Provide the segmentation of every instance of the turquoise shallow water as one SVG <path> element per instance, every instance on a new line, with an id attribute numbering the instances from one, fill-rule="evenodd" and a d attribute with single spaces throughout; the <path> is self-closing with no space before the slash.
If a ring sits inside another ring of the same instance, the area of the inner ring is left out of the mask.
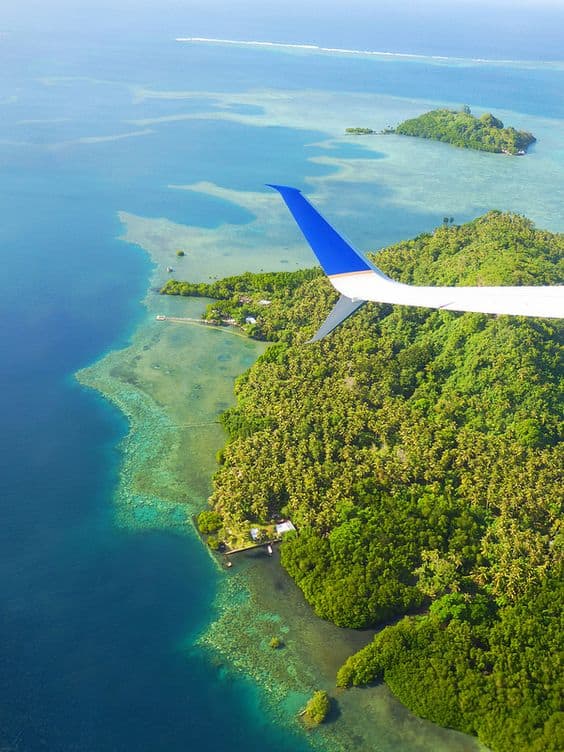
<path id="1" fill-rule="evenodd" d="M 273 750 L 306 749 L 309 742 L 273 724 L 255 685 L 210 662 L 203 652 L 186 649 L 211 620 L 220 576 L 196 538 L 186 535 L 173 514 L 168 529 L 154 529 L 149 508 L 141 526 L 115 515 L 128 424 L 116 408 L 76 383 L 72 374 L 139 336 L 150 336 L 143 300 L 151 272 L 158 278 L 179 243 L 188 250 L 182 273 L 200 279 L 252 268 L 291 268 L 313 262 L 275 198 L 262 187 L 266 181 L 288 182 L 306 188 L 355 242 L 371 249 L 433 227 L 448 213 L 463 221 L 493 206 L 522 211 L 549 229 L 564 229 L 560 211 L 564 199 L 561 71 L 551 67 L 493 66 L 369 59 L 208 45 L 181 45 L 138 25 L 130 38 L 101 34 L 95 23 L 77 36 L 13 32 L 1 40 L 4 64 L 0 73 L 0 214 L 2 391 L 2 524 L 0 535 L 2 610 L 0 743 L 14 750 L 217 750 L 229 742 L 233 750 L 247 749 L 256 737 Z M 496 108 L 508 122 L 534 130 L 540 142 L 522 161 L 453 150 L 439 144 L 386 139 L 355 143 L 342 137 L 344 126 L 368 123 L 379 127 L 426 107 L 430 101 Z M 209 387 L 213 368 L 218 397 L 201 409 L 206 418 L 229 401 L 229 382 L 255 355 L 225 343 L 213 361 L 198 335 L 173 334 L 168 347 L 201 353 L 196 382 Z M 183 458 L 221 441 L 219 435 L 185 443 Z M 189 494 L 201 501 L 213 463 L 211 457 Z M 176 398 L 190 410 L 199 401 L 198 395 L 180 390 Z M 134 243 L 152 252 L 156 268 Z"/>

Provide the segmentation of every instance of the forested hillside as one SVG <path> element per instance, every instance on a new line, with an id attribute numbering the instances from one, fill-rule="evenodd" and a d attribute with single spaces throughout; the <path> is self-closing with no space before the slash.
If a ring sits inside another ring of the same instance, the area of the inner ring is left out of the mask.
<path id="1" fill-rule="evenodd" d="M 403 122 L 394 130 L 386 131 L 404 135 L 413 136 L 446 142 L 459 147 L 491 152 L 514 154 L 524 153 L 530 145 L 537 140 L 530 132 L 519 131 L 512 127 L 504 127 L 503 122 L 488 112 L 478 118 L 472 115 L 468 107 L 462 111 L 455 111 L 447 109 L 434 110 Z"/>
<path id="2" fill-rule="evenodd" d="M 278 513 L 290 516 L 299 533 L 282 545 L 282 562 L 318 614 L 342 626 L 382 625 L 404 615 L 400 622 L 381 631 L 373 643 L 344 665 L 337 680 L 344 686 L 385 679 L 395 694 L 417 714 L 479 736 L 497 752 L 556 750 L 564 748 L 558 705 L 562 688 L 556 660 L 560 646 L 562 453 L 562 324 L 556 321 L 367 305 L 320 344 L 305 345 L 336 299 L 327 281 L 313 274 L 305 282 L 269 292 L 270 305 L 258 309 L 259 290 L 243 278 L 229 292 L 229 306 L 255 306 L 257 321 L 253 335 L 278 340 L 236 384 L 237 404 L 222 418 L 230 436 L 215 479 L 211 504 L 226 518 L 264 520 Z M 538 231 L 521 216 L 493 212 L 462 227 L 445 227 L 378 253 L 378 265 L 397 280 L 419 284 L 555 284 L 564 278 L 564 236 Z"/>

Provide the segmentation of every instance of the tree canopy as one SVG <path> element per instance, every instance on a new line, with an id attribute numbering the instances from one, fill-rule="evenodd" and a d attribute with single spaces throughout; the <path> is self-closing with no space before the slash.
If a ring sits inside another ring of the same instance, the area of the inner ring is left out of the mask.
<path id="1" fill-rule="evenodd" d="M 318 690 L 313 695 L 308 702 L 303 712 L 304 719 L 307 725 L 314 726 L 324 722 L 330 710 L 331 702 L 328 693 L 323 690 Z"/>
<path id="2" fill-rule="evenodd" d="M 460 111 L 441 109 L 433 110 L 418 117 L 404 121 L 392 131 L 401 135 L 413 136 L 441 141 L 460 147 L 492 152 L 515 154 L 526 151 L 529 145 L 537 140 L 530 132 L 519 131 L 512 127 L 504 127 L 503 122 L 488 112 L 478 118 L 472 115 L 468 107 Z"/>
<path id="3" fill-rule="evenodd" d="M 406 617 L 377 634 L 375 642 L 345 663 L 337 680 L 344 686 L 384 679 L 398 698 L 414 711 L 441 724 L 479 735 L 495 752 L 555 750 L 561 748 L 562 718 L 556 711 L 560 683 L 556 657 L 562 632 L 559 611 L 562 546 L 561 522 L 563 324 L 558 321 L 368 304 L 323 341 L 305 346 L 337 298 L 328 281 L 313 270 L 303 279 L 292 278 L 289 288 L 270 287 L 271 304 L 263 308 L 253 335 L 275 341 L 236 384 L 237 404 L 222 416 L 229 437 L 215 478 L 211 505 L 225 520 L 265 520 L 276 514 L 289 515 L 298 529 L 281 546 L 282 562 L 318 615 L 347 627 L 383 626 L 400 617 Z M 564 278 L 564 236 L 540 231 L 522 216 L 492 212 L 463 226 L 445 226 L 377 253 L 377 264 L 391 277 L 414 284 L 555 284 Z M 228 282 L 225 295 L 242 307 L 246 298 L 265 294 L 253 275 Z"/>

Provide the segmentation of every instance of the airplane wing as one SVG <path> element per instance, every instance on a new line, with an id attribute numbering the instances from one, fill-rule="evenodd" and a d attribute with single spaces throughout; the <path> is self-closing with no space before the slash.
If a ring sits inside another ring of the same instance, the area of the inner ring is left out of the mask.
<path id="1" fill-rule="evenodd" d="M 310 343 L 321 340 L 326 336 L 363 305 L 367 301 L 361 300 L 352 300 L 344 295 L 341 295 L 339 299 L 330 313 L 314 336 L 307 342 Z"/>
<path id="2" fill-rule="evenodd" d="M 355 311 L 365 301 L 416 306 L 457 311 L 555 318 L 564 318 L 564 286 L 447 287 L 417 286 L 403 284 L 388 277 L 353 247 L 324 219 L 299 190 L 292 187 L 268 184 L 279 192 L 334 287 L 341 294 L 341 298 L 322 327 L 311 341 L 320 339 L 331 331 Z"/>

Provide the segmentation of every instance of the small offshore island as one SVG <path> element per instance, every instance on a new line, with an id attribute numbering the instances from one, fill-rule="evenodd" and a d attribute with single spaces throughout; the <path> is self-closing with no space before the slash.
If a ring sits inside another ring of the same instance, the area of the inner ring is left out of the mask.
<path id="1" fill-rule="evenodd" d="M 469 107 L 465 106 L 462 110 L 439 109 L 428 112 L 416 118 L 406 120 L 394 129 L 388 128 L 383 133 L 392 133 L 440 141 L 462 148 L 512 155 L 525 155 L 527 148 L 537 140 L 531 133 L 504 126 L 503 122 L 490 113 L 486 113 L 479 117 L 473 116 Z"/>
<path id="2" fill-rule="evenodd" d="M 373 129 L 365 127 L 350 127 L 345 129 L 345 133 L 348 135 L 372 135 L 376 133 Z"/>
<path id="3" fill-rule="evenodd" d="M 163 294 L 215 297 L 203 316 L 217 323 L 239 323 L 251 337 L 274 342 L 236 384 L 237 404 L 221 416 L 229 440 L 220 455 L 209 512 L 201 518 L 215 548 L 221 529 L 268 525 L 274 517 L 290 518 L 296 527 L 281 543 L 281 561 L 317 615 L 344 628 L 380 627 L 373 642 L 343 663 L 335 682 L 343 688 L 384 680 L 398 699 L 417 714 L 441 725 L 475 735 L 495 752 L 556 752 L 564 747 L 558 662 L 560 604 L 563 596 L 560 515 L 562 451 L 559 379 L 562 372 L 562 322 L 468 314 L 369 304 L 323 342 L 305 346 L 335 300 L 335 292 L 318 269 L 285 273 L 245 274 L 208 284 L 167 281 Z M 538 230 L 522 216 L 492 212 L 463 226 L 449 225 L 379 252 L 378 265 L 393 278 L 411 284 L 559 284 L 563 278 L 564 236 Z"/>

